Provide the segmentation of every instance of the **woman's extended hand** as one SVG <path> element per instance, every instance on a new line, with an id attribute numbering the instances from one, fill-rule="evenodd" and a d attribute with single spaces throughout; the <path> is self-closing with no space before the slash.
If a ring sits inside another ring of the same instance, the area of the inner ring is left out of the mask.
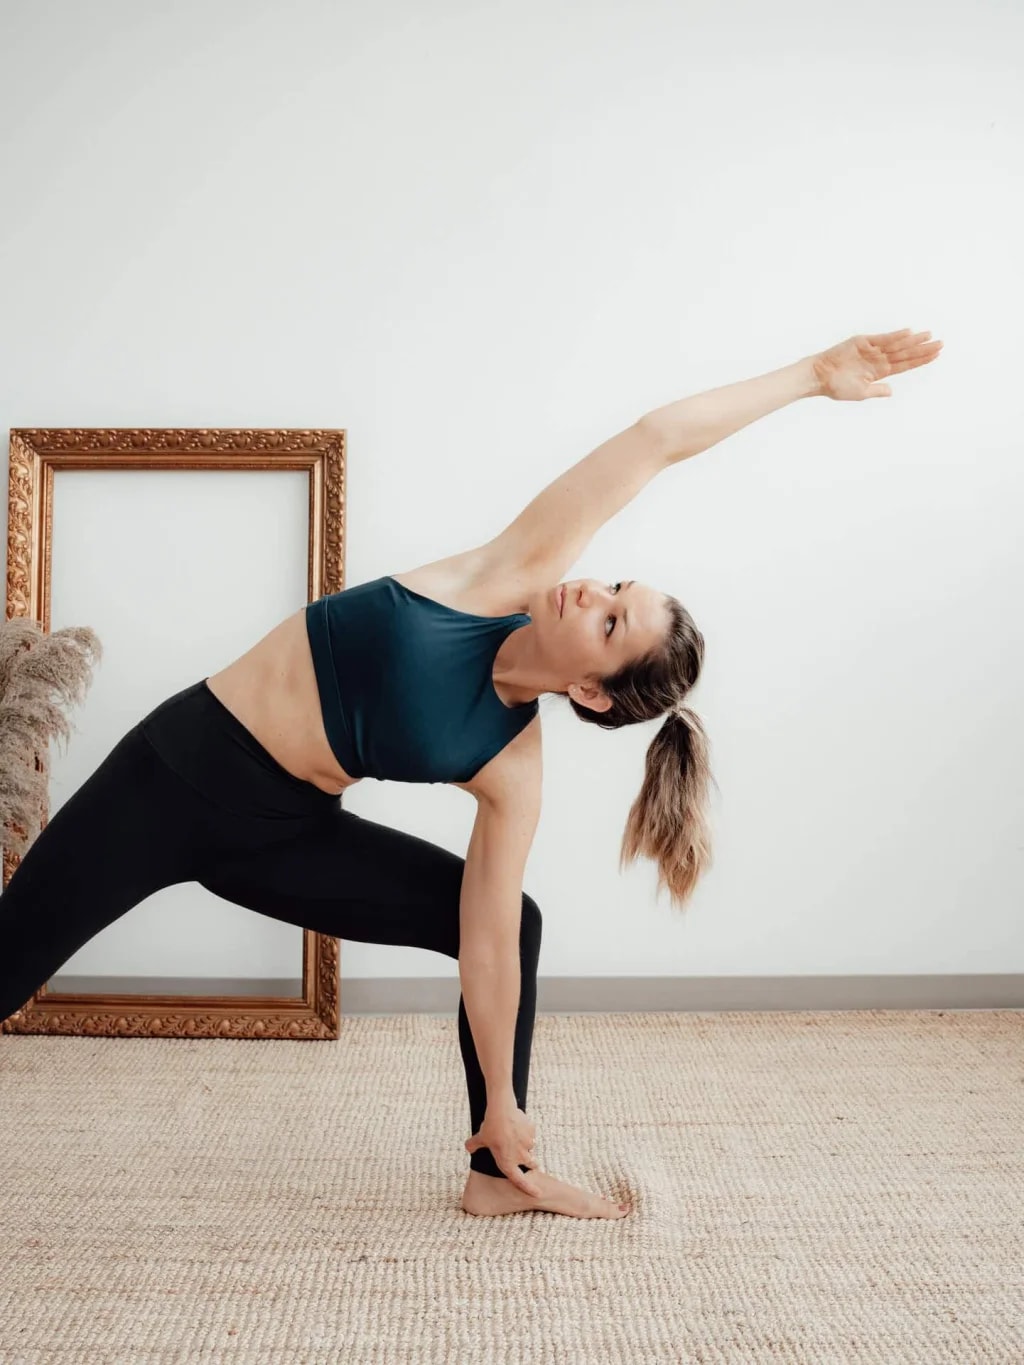
<path id="1" fill-rule="evenodd" d="M 519 1169 L 520 1164 L 536 1170 L 539 1164 L 532 1154 L 535 1137 L 535 1126 L 523 1111 L 515 1106 L 487 1106 L 484 1119 L 478 1132 L 464 1142 L 467 1152 L 471 1153 L 481 1147 L 489 1148 L 496 1163 L 512 1183 L 533 1197 L 540 1197 L 541 1191 L 530 1178 Z"/>
<path id="2" fill-rule="evenodd" d="M 855 400 L 892 396 L 891 386 L 880 381 L 892 375 L 930 363 L 940 352 L 943 342 L 929 342 L 930 332 L 914 333 L 908 328 L 892 333 L 854 336 L 813 357 L 814 370 L 823 395 L 838 400 Z"/>

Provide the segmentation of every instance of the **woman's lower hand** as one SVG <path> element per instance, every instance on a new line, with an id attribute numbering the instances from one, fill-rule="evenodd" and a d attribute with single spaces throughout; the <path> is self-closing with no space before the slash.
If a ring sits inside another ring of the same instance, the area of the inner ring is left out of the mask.
<path id="1" fill-rule="evenodd" d="M 488 1104 L 480 1130 L 464 1143 L 467 1152 L 472 1153 L 479 1148 L 488 1148 L 499 1168 L 512 1183 L 532 1197 L 540 1197 L 541 1191 L 530 1177 L 519 1169 L 520 1165 L 539 1170 L 539 1164 L 533 1154 L 536 1127 L 525 1113 L 512 1101 Z"/>
<path id="2" fill-rule="evenodd" d="M 931 332 L 913 333 L 910 328 L 895 332 L 851 337 L 813 357 L 814 371 L 823 395 L 836 400 L 856 400 L 892 396 L 891 387 L 882 381 L 892 375 L 930 363 L 940 353 L 943 343 L 929 340 Z"/>

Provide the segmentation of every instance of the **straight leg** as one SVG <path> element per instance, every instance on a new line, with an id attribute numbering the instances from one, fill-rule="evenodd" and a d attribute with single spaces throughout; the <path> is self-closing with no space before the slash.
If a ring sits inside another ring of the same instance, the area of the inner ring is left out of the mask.
<path id="1" fill-rule="evenodd" d="M 55 813 L 28 848 L 0 898 L 0 1022 L 22 1006 L 86 942 L 159 888 L 194 878 L 197 797 L 171 773 L 136 726 L 119 741 L 95 771 Z"/>
<path id="2" fill-rule="evenodd" d="M 421 947 L 458 959 L 460 938 L 459 911 L 464 859 L 422 838 L 337 808 L 315 827 L 281 843 L 245 855 L 211 856 L 195 877 L 205 888 L 229 901 L 299 927 L 353 941 Z M 525 1112 L 536 1005 L 536 982 L 541 936 L 541 913 L 535 901 L 524 893 L 520 938 L 521 993 L 515 1028 L 512 1086 L 519 1106 Z M 472 1133 L 481 1128 L 486 1108 L 486 1089 L 463 1000 L 460 994 L 457 1031 L 466 1075 Z M 480 1148 L 470 1156 L 470 1169 L 504 1178 L 489 1149 Z"/>

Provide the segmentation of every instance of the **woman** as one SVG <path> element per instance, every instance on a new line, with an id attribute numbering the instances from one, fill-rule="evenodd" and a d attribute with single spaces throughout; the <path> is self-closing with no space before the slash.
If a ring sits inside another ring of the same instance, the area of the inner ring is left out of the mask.
<path id="1" fill-rule="evenodd" d="M 619 862 L 651 857 L 675 905 L 684 904 L 711 859 L 706 806 L 709 746 L 699 719 L 681 704 L 700 676 L 704 639 L 680 602 L 640 582 L 557 581 L 598 530 L 657 474 L 795 399 L 815 395 L 845 400 L 890 396 L 885 378 L 933 361 L 942 344 L 906 330 L 852 338 L 782 369 L 657 409 L 599 447 L 541 492 L 495 540 L 461 554 L 320 598 L 288 618 L 230 666 L 168 698 L 128 732 L 34 840 L 0 900 L 0 1020 L 9 1016 L 87 940 L 161 887 L 193 879 L 225 899 L 303 928 L 351 940 L 421 946 L 457 959 L 462 990 L 457 1026 L 469 1093 L 471 1160 L 461 1207 L 482 1216 L 537 1208 L 578 1217 L 621 1218 L 629 1208 L 554 1179 L 532 1155 L 536 1129 L 525 1113 L 541 928 L 539 906 L 522 889 L 523 871 L 540 812 L 541 750 L 538 697 L 564 694 L 580 719 L 608 728 L 669 716 L 647 751 L 645 779 L 629 814 Z M 340 794 L 365 775 L 404 781 L 449 782 L 472 794 L 478 806 L 466 858 L 341 808 Z"/>

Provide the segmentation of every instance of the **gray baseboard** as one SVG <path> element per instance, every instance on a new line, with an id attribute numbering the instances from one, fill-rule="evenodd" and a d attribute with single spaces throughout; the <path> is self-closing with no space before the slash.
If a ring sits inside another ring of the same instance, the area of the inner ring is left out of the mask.
<path id="1" fill-rule="evenodd" d="M 899 975 L 752 977 L 540 977 L 537 1007 L 539 1013 L 787 1011 L 954 1009 L 1024 1009 L 1024 974 L 979 974 L 971 975 Z M 342 978 L 340 987 L 341 1015 L 424 1013 L 452 1015 L 459 1007 L 459 978 Z M 48 990 L 61 993 L 299 996 L 298 979 L 267 980 L 100 977 L 57 975 Z"/>

